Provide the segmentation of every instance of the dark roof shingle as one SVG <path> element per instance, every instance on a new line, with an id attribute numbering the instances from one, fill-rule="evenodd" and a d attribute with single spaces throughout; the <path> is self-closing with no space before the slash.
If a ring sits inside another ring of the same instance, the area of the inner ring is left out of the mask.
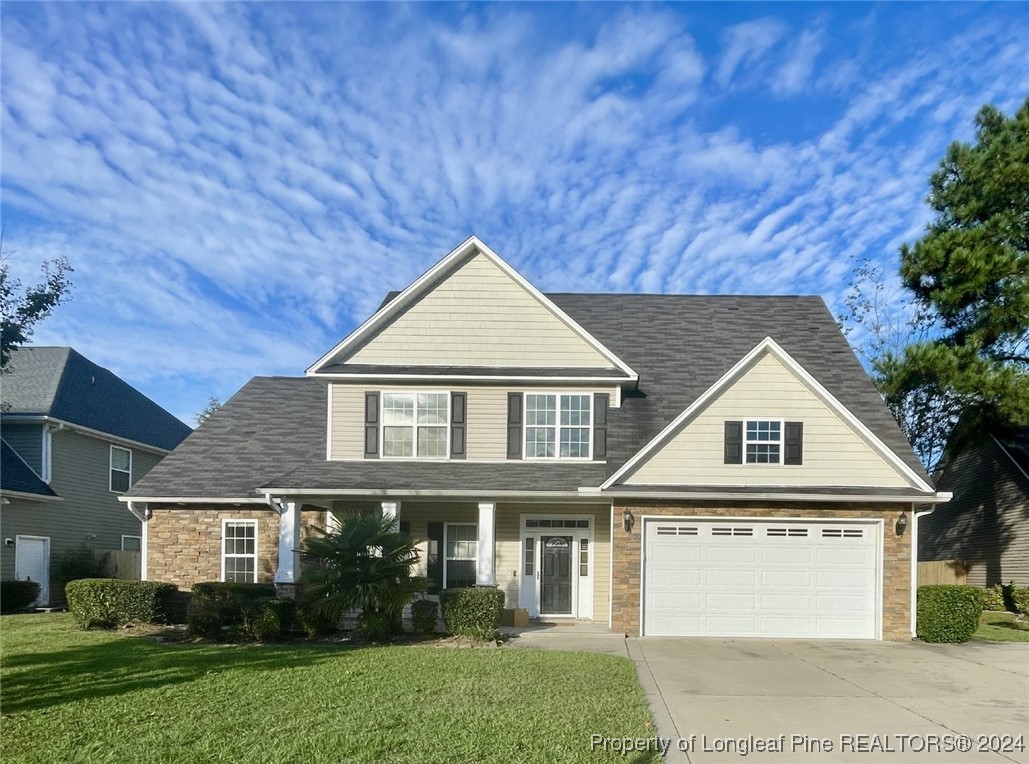
<path id="1" fill-rule="evenodd" d="M 28 465 L 7 442 L 0 439 L 0 492 L 17 492 L 51 498 L 58 496 Z"/>

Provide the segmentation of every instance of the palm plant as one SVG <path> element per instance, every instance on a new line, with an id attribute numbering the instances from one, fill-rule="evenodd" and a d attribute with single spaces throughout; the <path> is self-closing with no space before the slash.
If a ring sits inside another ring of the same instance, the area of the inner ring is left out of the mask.
<path id="1" fill-rule="evenodd" d="M 411 537 L 396 530 L 394 518 L 376 513 L 349 512 L 338 517 L 338 527 L 332 531 L 320 531 L 318 535 L 307 540 L 302 551 L 303 557 L 314 563 L 305 574 L 306 606 L 314 608 L 337 622 L 348 612 L 359 610 L 358 625 L 370 636 L 379 636 L 399 621 L 402 610 L 418 592 L 425 591 L 429 582 L 425 579 L 412 575 L 412 570 L 419 558 L 418 550 Z"/>

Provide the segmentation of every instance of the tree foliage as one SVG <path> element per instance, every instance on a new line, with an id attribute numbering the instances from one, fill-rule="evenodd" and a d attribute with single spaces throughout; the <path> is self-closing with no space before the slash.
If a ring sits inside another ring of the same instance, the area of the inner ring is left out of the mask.
<path id="1" fill-rule="evenodd" d="M 43 279 L 39 284 L 23 289 L 20 280 L 11 277 L 7 263 L 0 252 L 0 351 L 0 369 L 6 369 L 12 350 L 23 345 L 31 338 L 35 325 L 50 315 L 54 309 L 66 299 L 71 286 L 68 276 L 73 270 L 68 260 L 63 257 L 42 262 Z"/>
<path id="2" fill-rule="evenodd" d="M 976 143 L 953 142 L 931 179 L 928 203 L 936 214 L 920 240 L 901 247 L 899 278 L 911 299 L 913 320 L 909 340 L 901 349 L 884 344 L 872 361 L 880 391 L 895 413 L 914 401 L 923 414 L 959 422 L 958 436 L 981 430 L 1029 422 L 1029 98 L 1010 119 L 993 106 L 984 106 L 976 116 Z"/>
<path id="3" fill-rule="evenodd" d="M 359 623 L 372 623 L 384 617 L 389 624 L 398 620 L 403 609 L 418 592 L 425 591 L 428 581 L 413 575 L 413 567 L 419 559 L 418 549 L 411 537 L 395 529 L 393 517 L 375 513 L 350 512 L 338 517 L 338 528 L 306 540 L 302 554 L 312 567 L 304 573 L 306 607 L 314 607 L 338 621 L 345 613 L 360 610 Z"/>
<path id="4" fill-rule="evenodd" d="M 211 396 L 203 408 L 193 416 L 197 426 L 202 424 L 221 408 L 222 404 L 217 397 Z"/>

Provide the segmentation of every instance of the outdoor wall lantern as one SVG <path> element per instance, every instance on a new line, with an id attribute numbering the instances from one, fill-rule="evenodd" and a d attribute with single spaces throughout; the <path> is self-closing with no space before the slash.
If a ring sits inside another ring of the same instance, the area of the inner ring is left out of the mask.
<path id="1" fill-rule="evenodd" d="M 626 533 L 631 533 L 635 523 L 635 519 L 633 513 L 628 509 L 626 509 L 623 514 L 623 521 L 624 529 Z"/>
<path id="2" fill-rule="evenodd" d="M 897 536 L 903 536 L 908 524 L 908 519 L 906 513 L 902 512 L 896 522 L 895 528 Z"/>

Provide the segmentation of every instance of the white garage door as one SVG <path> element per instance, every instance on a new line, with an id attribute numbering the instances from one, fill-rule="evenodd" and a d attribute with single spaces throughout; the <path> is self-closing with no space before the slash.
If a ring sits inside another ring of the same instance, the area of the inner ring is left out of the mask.
<path id="1" fill-rule="evenodd" d="M 879 524 L 781 521 L 667 520 L 646 521 L 644 560 L 644 635 L 657 636 L 815 637 L 820 638 L 877 638 Z"/>

